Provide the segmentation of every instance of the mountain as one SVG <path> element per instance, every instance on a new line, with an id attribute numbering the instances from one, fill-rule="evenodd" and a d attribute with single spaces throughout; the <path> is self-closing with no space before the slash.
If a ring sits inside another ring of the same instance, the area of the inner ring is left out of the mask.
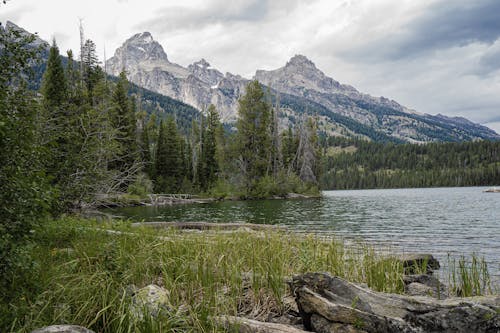
<path id="1" fill-rule="evenodd" d="M 431 115 L 419 113 L 385 97 L 374 97 L 360 92 L 351 86 L 339 83 L 319 70 L 312 61 L 302 55 L 295 55 L 282 67 L 272 71 L 257 70 L 254 78 L 267 87 L 273 96 L 279 93 L 281 110 L 280 123 L 285 127 L 305 113 L 318 116 L 320 128 L 328 134 L 351 137 L 363 137 L 378 141 L 409 142 L 450 141 L 466 141 L 480 139 L 500 139 L 499 135 L 489 128 L 471 122 L 463 118 L 452 118 L 441 115 Z M 231 123 L 237 119 L 237 99 L 242 95 L 249 80 L 230 73 L 224 74 L 214 68 L 203 58 L 185 68 L 170 61 L 162 46 L 147 31 L 133 36 L 123 43 L 106 63 L 107 72 L 115 76 L 125 68 L 130 81 L 149 90 L 177 99 L 202 111 L 210 104 L 215 104 L 224 122 Z"/>
<path id="2" fill-rule="evenodd" d="M 464 118 L 451 118 L 441 115 L 434 116 L 426 114 L 422 114 L 407 108 L 392 100 L 382 97 L 374 97 L 360 92 L 351 86 L 342 84 L 327 76 L 316 67 L 314 63 L 302 55 L 296 55 L 289 60 L 284 67 L 270 71 L 258 70 L 253 78 L 279 92 L 301 97 L 323 106 L 333 113 L 347 117 L 376 131 L 400 140 L 412 142 L 441 141 L 467 141 L 477 139 L 500 139 L 499 135 L 492 130 L 484 126 L 470 122 Z M 328 119 L 328 112 L 323 115 Z"/>
<path id="3" fill-rule="evenodd" d="M 257 70 L 254 78 L 260 81 L 271 93 L 270 99 L 275 103 L 278 94 L 281 108 L 280 123 L 283 127 L 295 122 L 305 113 L 316 116 L 321 130 L 331 135 L 350 137 L 362 137 L 381 142 L 466 141 L 480 139 L 500 140 L 500 136 L 491 129 L 460 117 L 451 117 L 418 113 L 384 97 L 374 97 L 357 91 L 354 87 L 342 84 L 329 77 L 316 67 L 314 63 L 303 55 L 295 55 L 282 67 L 272 71 Z M 116 51 L 113 57 L 106 61 L 106 70 L 111 75 L 118 75 L 124 68 L 131 82 L 131 93 L 141 96 L 143 107 L 148 113 L 156 113 L 160 116 L 173 113 L 188 128 L 191 119 L 198 117 L 198 110 L 203 111 L 210 104 L 214 104 L 218 110 L 223 121 L 227 123 L 234 123 L 237 117 L 238 98 L 244 93 L 248 80 L 240 76 L 229 73 L 223 74 L 212 66 L 204 59 L 197 61 L 186 68 L 170 61 L 164 49 L 152 36 L 148 31 L 134 35 L 124 42 Z M 35 74 L 33 88 L 38 88 L 45 64 L 34 64 Z M 34 47 L 42 46 L 42 56 L 47 57 L 49 44 L 37 37 L 33 43 Z M 10 21 L 2 29 L 16 29 L 23 34 L 31 34 Z"/>
<path id="4" fill-rule="evenodd" d="M 39 47 L 44 50 L 48 50 L 50 47 L 49 43 L 45 41 L 40 38 L 34 33 L 29 32 L 10 21 L 7 21 L 4 27 L 0 22 L 0 29 L 10 30 L 14 30 L 18 32 L 20 35 L 25 37 L 34 35 L 35 36 L 34 40 L 31 44 L 32 47 Z"/>
<path id="5" fill-rule="evenodd" d="M 181 131 L 188 132 L 191 127 L 192 119 L 198 119 L 200 115 L 199 110 L 176 99 L 152 91 L 131 82 L 129 85 L 128 93 L 141 100 L 140 109 L 148 114 L 156 114 L 159 118 L 164 118 L 169 115 L 174 116 Z M 30 78 L 29 85 L 32 90 L 39 90 L 41 86 L 43 74 L 45 70 L 50 47 L 49 43 L 35 36 L 35 40 L 30 44 L 30 47 L 41 49 L 40 56 L 42 61 L 33 63 L 31 67 L 34 75 Z M 31 35 L 33 34 L 7 20 L 6 26 L 0 25 L 0 29 L 13 29 L 17 31 L 22 35 Z M 163 50 L 160 45 L 160 49 L 156 50 L 152 48 L 148 48 L 146 52 L 152 58 L 162 56 Z M 68 58 L 61 54 L 63 65 L 66 66 Z M 119 78 L 108 74 L 109 81 L 115 81 Z"/>
<path id="6" fill-rule="evenodd" d="M 161 45 L 153 39 L 150 33 L 144 32 L 135 35 L 125 41 L 123 45 L 117 49 L 113 57 L 106 61 L 106 69 L 108 73 L 116 76 L 125 68 L 129 80 L 145 88 L 179 100 L 201 110 L 206 109 L 210 104 L 214 104 L 220 113 L 221 119 L 225 122 L 234 122 L 236 118 L 237 101 L 248 81 L 239 76 L 228 73 L 224 75 L 211 67 L 207 61 L 203 59 L 190 65 L 186 68 L 174 63 L 170 62 L 166 53 Z"/>

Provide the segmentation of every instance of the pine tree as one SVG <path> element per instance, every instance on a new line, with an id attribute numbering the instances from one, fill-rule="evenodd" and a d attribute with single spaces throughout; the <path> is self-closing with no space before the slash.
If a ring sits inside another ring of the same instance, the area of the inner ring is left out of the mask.
<path id="1" fill-rule="evenodd" d="M 291 126 L 289 126 L 288 130 L 282 134 L 283 151 L 282 152 L 283 160 L 283 164 L 286 169 L 288 174 L 291 174 L 295 172 L 295 168 L 296 160 L 295 162 L 298 146 L 298 140 L 294 134 Z"/>
<path id="2" fill-rule="evenodd" d="M 239 105 L 238 112 L 239 118 L 237 122 L 237 137 L 239 158 L 238 161 L 243 178 L 245 188 L 248 194 L 254 189 L 258 181 L 267 174 L 269 163 L 269 153 L 271 141 L 269 130 L 271 107 L 266 101 L 263 89 L 258 81 L 251 81 L 246 88 L 246 94 L 239 99 Z"/>
<path id="3" fill-rule="evenodd" d="M 191 147 L 191 160 L 192 176 L 191 180 L 194 186 L 199 187 L 199 165 L 201 157 L 201 136 L 200 131 L 201 133 L 201 127 L 199 123 L 194 119 L 192 120 L 190 137 Z"/>
<path id="4" fill-rule="evenodd" d="M 113 92 L 112 99 L 113 106 L 112 109 L 112 123 L 117 132 L 116 138 L 117 144 L 120 148 L 120 152 L 115 162 L 113 162 L 112 167 L 122 171 L 129 169 L 136 163 L 138 158 L 137 135 L 135 112 L 136 105 L 135 100 L 130 100 L 127 95 L 128 83 L 125 72 L 121 72 L 117 83 Z"/>
<path id="5" fill-rule="evenodd" d="M 318 160 L 317 133 L 315 121 L 310 116 L 307 119 L 302 121 L 300 132 L 299 146 L 297 151 L 299 167 L 298 165 L 299 176 L 302 181 L 308 183 L 317 184 L 318 179 L 317 175 L 318 165 Z"/>
<path id="6" fill-rule="evenodd" d="M 75 126 L 77 122 L 74 106 L 70 105 L 65 71 L 63 67 L 55 39 L 49 52 L 49 56 L 45 72 L 43 76 L 41 91 L 43 97 L 42 104 L 42 113 L 40 124 L 41 131 L 46 154 L 44 158 L 45 169 L 47 174 L 51 179 L 52 185 L 56 188 L 60 198 L 54 202 L 58 206 L 52 208 L 58 211 L 66 209 L 65 205 L 67 198 L 71 197 L 72 186 L 70 178 L 76 167 L 75 163 L 78 158 L 75 148 L 78 143 L 75 136 Z"/>
<path id="7" fill-rule="evenodd" d="M 104 76 L 104 74 L 99 66 L 99 62 L 96 53 L 96 48 L 95 44 L 91 39 L 87 39 L 83 45 L 81 52 L 81 66 L 82 70 L 81 77 L 85 86 L 88 98 L 90 103 L 94 104 L 95 102 L 93 98 L 93 91 L 96 85 Z"/>
<path id="8" fill-rule="evenodd" d="M 144 171 L 148 176 L 151 180 L 153 177 L 152 159 L 150 147 L 151 143 L 149 137 L 149 132 L 148 127 L 144 121 L 143 119 L 142 123 L 141 138 L 140 142 L 141 148 L 141 153 L 142 161 L 144 165 Z"/>
<path id="9" fill-rule="evenodd" d="M 203 146 L 201 162 L 202 183 L 201 186 L 205 192 L 211 185 L 213 185 L 217 178 L 217 173 L 219 169 L 218 163 L 216 157 L 216 149 L 217 143 L 216 139 L 217 131 L 220 123 L 217 111 L 214 105 L 210 105 L 207 112 L 206 127 L 203 137 Z"/>
<path id="10" fill-rule="evenodd" d="M 43 100 L 45 108 L 49 109 L 56 108 L 60 108 L 63 104 L 67 102 L 68 94 L 67 83 L 65 74 L 58 48 L 55 40 L 54 40 L 49 52 L 46 70 L 43 76 L 41 92 L 45 100 Z"/>
<path id="11" fill-rule="evenodd" d="M 283 158 L 281 137 L 279 131 L 279 122 L 278 117 L 280 110 L 280 99 L 279 94 L 276 98 L 276 107 L 272 110 L 271 117 L 270 131 L 271 141 L 270 160 L 270 164 L 272 171 L 273 178 L 276 179 L 279 172 L 283 170 Z"/>
<path id="12" fill-rule="evenodd" d="M 167 155 L 168 153 L 166 149 L 165 136 L 165 126 L 163 122 L 164 121 L 160 121 L 159 130 L 156 148 L 155 159 L 155 179 L 154 188 L 157 193 L 161 193 L 163 191 L 164 183 L 164 171 L 167 167 L 166 162 L 168 158 Z"/>
<path id="13" fill-rule="evenodd" d="M 179 137 L 177 132 L 177 128 L 173 118 L 169 117 L 167 120 L 165 126 L 161 121 L 156 155 L 155 168 L 156 175 L 155 184 L 155 190 L 158 192 L 165 192 L 174 193 L 178 191 L 182 181 L 181 176 L 182 178 L 182 156 Z"/>

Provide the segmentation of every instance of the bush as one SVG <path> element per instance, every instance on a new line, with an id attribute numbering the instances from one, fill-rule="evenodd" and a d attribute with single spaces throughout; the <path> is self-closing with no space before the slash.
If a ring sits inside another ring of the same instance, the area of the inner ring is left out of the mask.
<path id="1" fill-rule="evenodd" d="M 153 184 L 146 174 L 142 173 L 137 176 L 135 182 L 128 186 L 128 193 L 134 195 L 141 197 L 145 197 L 148 193 L 149 194 L 153 192 Z"/>

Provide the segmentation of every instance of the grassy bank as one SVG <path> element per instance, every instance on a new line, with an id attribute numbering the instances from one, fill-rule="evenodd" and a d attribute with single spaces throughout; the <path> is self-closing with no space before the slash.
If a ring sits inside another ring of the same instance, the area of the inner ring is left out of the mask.
<path id="1" fill-rule="evenodd" d="M 364 283 L 376 290 L 388 292 L 403 292 L 403 269 L 399 261 L 378 256 L 369 246 L 347 246 L 340 240 L 321 240 L 315 237 L 291 234 L 283 231 L 261 232 L 238 231 L 229 233 L 217 232 L 187 232 L 168 230 L 132 229 L 127 222 L 98 223 L 94 221 L 67 218 L 49 222 L 35 232 L 36 243 L 31 250 L 34 263 L 29 280 L 14 288 L 23 288 L 17 297 L 2 305 L 2 331 L 18 331 L 25 332 L 50 324 L 70 323 L 85 326 L 97 332 L 157 332 L 178 331 L 215 332 L 219 329 L 213 326 L 210 317 L 218 314 L 245 315 L 262 319 L 285 312 L 289 305 L 284 299 L 287 293 L 286 278 L 294 274 L 311 271 L 325 271 L 352 281 Z M 171 311 L 165 312 L 161 320 L 135 319 L 129 312 L 131 286 L 142 287 L 152 283 L 162 286 L 170 292 Z M 103 229 L 119 231 L 121 233 L 108 233 Z"/>

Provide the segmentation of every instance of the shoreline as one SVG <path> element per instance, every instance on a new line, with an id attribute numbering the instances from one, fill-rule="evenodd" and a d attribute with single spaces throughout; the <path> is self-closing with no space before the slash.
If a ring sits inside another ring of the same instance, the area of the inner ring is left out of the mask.
<path id="1" fill-rule="evenodd" d="M 106 318 L 108 323 L 117 322 L 133 313 L 144 312 L 130 309 L 139 297 L 157 299 L 155 295 L 164 295 L 166 317 L 159 317 L 157 331 L 168 331 L 170 320 L 181 324 L 178 331 L 209 331 L 216 323 L 211 319 L 221 316 L 236 316 L 264 323 L 280 320 L 289 327 L 288 319 L 299 320 L 301 316 L 296 309 L 297 303 L 290 285 L 291 278 L 310 272 L 330 272 L 332 278 L 344 281 L 357 290 L 386 297 L 425 297 L 433 302 L 442 302 L 428 296 L 453 297 L 459 290 L 465 296 L 483 293 L 483 289 L 466 289 L 469 284 L 444 287 L 448 282 L 441 283 L 429 273 L 437 268 L 436 260 L 428 254 L 403 257 L 396 255 L 384 258 L 367 243 L 364 248 L 354 249 L 341 240 L 321 240 L 314 235 L 306 236 L 270 226 L 243 224 L 210 225 L 190 223 L 179 225 L 153 223 L 148 226 L 122 221 L 98 221 L 67 217 L 60 220 L 52 220 L 35 233 L 38 242 L 33 254 L 45 273 L 35 277 L 43 289 L 29 298 L 35 305 L 28 314 L 37 320 L 26 322 L 27 328 L 35 329 L 53 321 L 54 316 L 65 313 L 68 322 L 74 322 L 95 331 L 121 331 L 116 327 L 108 327 L 93 318 Z M 131 323 L 140 332 L 141 317 L 134 317 Z M 356 297 L 346 305 L 359 304 Z M 78 314 L 91 314 L 80 320 Z M 25 300 L 19 298 L 18 302 L 21 306 Z M 45 302 L 36 302 L 38 297 Z M 159 313 L 153 308 L 150 313 Z"/>
<path id="2" fill-rule="evenodd" d="M 246 201 L 269 200 L 290 200 L 313 199 L 318 199 L 322 197 L 322 193 L 315 195 L 309 195 L 297 193 L 289 193 L 285 196 L 279 196 L 277 195 L 263 198 L 253 197 L 248 197 L 244 198 L 231 196 L 222 198 L 206 197 L 199 197 L 195 195 L 188 195 L 192 198 L 185 198 L 172 196 L 168 197 L 164 196 L 164 200 L 153 202 L 152 197 L 144 198 L 127 197 L 126 195 L 119 195 L 106 200 L 100 201 L 93 205 L 83 208 L 82 211 L 91 210 L 97 210 L 113 208 L 140 207 L 159 207 L 171 205 L 202 204 L 217 202 L 232 201 Z"/>

